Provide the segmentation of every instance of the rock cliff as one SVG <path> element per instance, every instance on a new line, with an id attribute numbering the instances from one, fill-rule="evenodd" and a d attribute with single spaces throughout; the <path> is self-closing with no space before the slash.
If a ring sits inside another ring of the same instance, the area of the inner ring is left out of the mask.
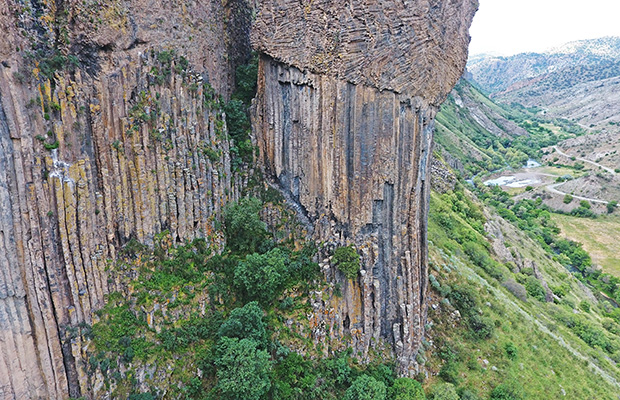
<path id="1" fill-rule="evenodd" d="M 130 238 L 149 244 L 157 233 L 167 229 L 176 242 L 201 236 L 218 246 L 223 240 L 212 230 L 224 204 L 239 196 L 242 179 L 234 172 L 221 101 L 232 91 L 234 65 L 248 52 L 249 6 L 248 1 L 186 1 L 6 0 L 0 3 L 0 27 L 5 33 L 0 52 L 0 399 L 98 397 L 86 376 L 88 345 L 74 331 L 95 321 L 108 293 L 117 290 L 118 280 L 107 267 Z M 399 2 L 261 1 L 252 43 L 261 54 L 255 128 L 263 168 L 291 196 L 314 227 L 315 238 L 336 245 L 354 242 L 364 259 L 361 280 L 343 283 L 344 298 L 317 296 L 312 320 L 314 337 L 352 345 L 366 355 L 378 340 L 399 358 L 402 374 L 411 370 L 423 332 L 426 284 L 426 248 L 425 229 L 429 186 L 427 177 L 432 140 L 432 122 L 436 109 L 461 74 L 466 58 L 467 30 L 476 7 L 475 0 L 424 0 Z M 326 265 L 326 276 L 334 281 L 343 281 L 337 270 Z"/>
<path id="2" fill-rule="evenodd" d="M 8 1 L 0 2 L 0 25 L 4 33 L 0 51 L 0 278 L 0 399 L 57 399 L 88 395 L 85 349 L 73 333 L 82 324 L 91 324 L 107 293 L 115 290 L 115 277 L 107 272 L 107 264 L 130 238 L 150 244 L 155 234 L 167 229 L 178 242 L 198 236 L 220 241 L 211 234 L 213 223 L 225 203 L 238 194 L 231 167 L 226 129 L 218 95 L 228 96 L 232 80 L 232 65 L 227 53 L 240 53 L 231 47 L 231 35 L 243 33 L 229 31 L 224 19 L 234 20 L 234 2 L 224 6 L 220 1 L 193 2 L 143 1 Z"/>
<path id="3" fill-rule="evenodd" d="M 478 4 L 474 1 L 351 1 L 346 3 L 325 0 L 304 3 L 288 0 L 262 2 L 252 37 L 254 46 L 264 54 L 260 59 L 255 129 L 264 168 L 284 192 L 289 194 L 314 227 L 315 239 L 332 247 L 353 244 L 362 256 L 362 269 L 359 280 L 347 281 L 336 269 L 325 264 L 327 278 L 343 286 L 343 298 L 317 296 L 311 319 L 315 341 L 329 341 L 334 349 L 351 347 L 365 356 L 373 349 L 386 348 L 397 357 L 400 373 L 412 375 L 415 371 L 417 350 L 423 337 L 426 311 L 426 225 L 430 184 L 428 175 L 432 148 L 433 119 L 438 107 L 461 75 L 466 62 L 469 25 Z"/>

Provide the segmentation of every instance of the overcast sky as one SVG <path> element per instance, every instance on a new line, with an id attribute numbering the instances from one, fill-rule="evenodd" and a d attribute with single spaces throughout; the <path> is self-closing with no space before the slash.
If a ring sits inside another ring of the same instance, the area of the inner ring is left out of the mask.
<path id="1" fill-rule="evenodd" d="M 530 51 L 540 52 L 574 40 L 587 39 L 608 36 L 620 36 L 620 0 L 479 0 L 480 6 L 470 31 L 472 38 L 470 49 L 470 55 L 482 53 L 494 53 L 498 55 L 510 55 Z"/>

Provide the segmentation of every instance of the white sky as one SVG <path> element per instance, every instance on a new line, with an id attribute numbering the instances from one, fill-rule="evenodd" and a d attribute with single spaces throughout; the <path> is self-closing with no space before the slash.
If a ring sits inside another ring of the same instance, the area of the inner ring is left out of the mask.
<path id="1" fill-rule="evenodd" d="M 500 55 L 510 55 L 529 51 L 540 52 L 575 40 L 596 38 L 606 36 L 620 36 L 620 0 L 479 0 L 480 6 L 474 20 L 470 31 L 472 38 L 470 46 L 470 54 L 489 53 Z"/>

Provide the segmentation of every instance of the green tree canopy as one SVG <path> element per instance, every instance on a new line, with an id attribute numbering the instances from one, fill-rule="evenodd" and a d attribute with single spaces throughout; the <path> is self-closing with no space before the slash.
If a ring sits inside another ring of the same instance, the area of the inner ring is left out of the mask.
<path id="1" fill-rule="evenodd" d="M 225 211 L 225 230 L 227 242 L 227 246 L 235 253 L 252 253 L 258 251 L 261 244 L 268 236 L 265 223 L 260 218 L 259 214 L 262 208 L 262 204 L 260 200 L 256 198 L 244 198 L 237 203 L 230 205 Z"/>
<path id="2" fill-rule="evenodd" d="M 288 254 L 277 247 L 264 254 L 250 254 L 242 261 L 238 265 L 235 270 L 235 284 L 240 289 L 239 291 L 246 299 L 256 301 L 264 305 L 269 304 L 278 297 L 285 286 L 287 279 L 289 260 Z"/>
<path id="3" fill-rule="evenodd" d="M 443 383 L 433 386 L 430 395 L 430 399 L 435 400 L 459 400 L 459 397 L 457 393 L 453 384 L 447 383 Z"/>
<path id="4" fill-rule="evenodd" d="M 346 392 L 344 400 L 385 400 L 386 396 L 386 389 L 385 384 L 367 375 L 362 375 L 356 379 Z"/>
<path id="5" fill-rule="evenodd" d="M 391 389 L 392 398 L 395 400 L 425 400 L 426 398 L 424 391 L 420 383 L 414 379 L 408 378 L 399 378 L 394 381 L 394 384 Z"/>
<path id="6" fill-rule="evenodd" d="M 249 339 L 242 339 L 223 337 L 218 346 L 219 355 L 215 361 L 217 382 L 214 389 L 224 400 L 259 400 L 264 397 L 271 387 L 270 376 L 271 364 L 269 354 L 263 350 L 259 350 L 256 341 Z"/>
<path id="7" fill-rule="evenodd" d="M 263 320 L 263 312 L 257 302 L 252 302 L 247 304 L 243 307 L 232 310 L 229 317 L 221 326 L 218 332 L 219 337 L 225 337 L 243 339 L 252 339 L 259 344 L 264 343 L 267 338 L 265 324 Z"/>

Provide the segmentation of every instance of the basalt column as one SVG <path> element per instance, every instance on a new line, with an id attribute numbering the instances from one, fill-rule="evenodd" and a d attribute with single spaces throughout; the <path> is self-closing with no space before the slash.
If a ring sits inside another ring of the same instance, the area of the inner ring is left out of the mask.
<path id="1" fill-rule="evenodd" d="M 426 227 L 430 182 L 428 175 L 432 144 L 433 120 L 438 107 L 461 75 L 467 58 L 468 29 L 477 6 L 476 0 L 394 1 L 313 1 L 271 0 L 262 3 L 252 36 L 255 47 L 261 52 L 255 126 L 261 162 L 266 172 L 308 218 L 318 241 L 334 245 L 354 244 L 362 258 L 362 270 L 356 279 L 348 281 L 333 267 L 324 267 L 327 278 L 342 287 L 342 296 L 317 296 L 311 321 L 312 335 L 316 341 L 351 346 L 364 357 L 373 349 L 385 348 L 397 358 L 401 375 L 411 375 L 416 369 L 415 358 L 423 336 L 426 310 Z"/>
<path id="2" fill-rule="evenodd" d="M 120 274 L 111 268 L 124 245 L 132 239 L 151 245 L 156 235 L 166 230 L 177 244 L 200 236 L 216 247 L 224 243 L 214 226 L 226 204 L 238 197 L 240 183 L 232 171 L 225 121 L 218 94 L 226 97 L 232 89 L 233 59 L 244 52 L 234 47 L 248 29 L 242 0 L 189 2 L 130 0 L 126 1 L 62 0 L 30 1 L 0 0 L 0 242 L 0 399 L 29 399 L 104 398 L 106 389 L 101 377 L 89 370 L 89 352 L 94 351 L 87 334 L 110 293 L 121 290 Z"/>

